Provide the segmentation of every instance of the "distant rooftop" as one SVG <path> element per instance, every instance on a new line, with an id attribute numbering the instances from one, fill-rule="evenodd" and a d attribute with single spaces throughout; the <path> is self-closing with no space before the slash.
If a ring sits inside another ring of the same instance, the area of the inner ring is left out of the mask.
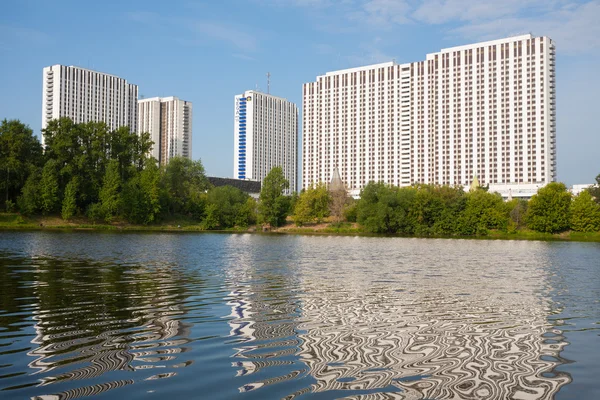
<path id="1" fill-rule="evenodd" d="M 223 186 L 232 186 L 237 188 L 248 194 L 253 194 L 260 193 L 261 189 L 261 181 L 245 180 L 229 178 L 211 177 L 207 177 L 209 181 L 212 185 L 216 187 Z"/>

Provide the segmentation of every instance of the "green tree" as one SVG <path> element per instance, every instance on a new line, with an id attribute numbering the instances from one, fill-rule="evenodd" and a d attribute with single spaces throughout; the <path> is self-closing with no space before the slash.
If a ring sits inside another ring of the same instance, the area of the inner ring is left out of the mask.
<path id="1" fill-rule="evenodd" d="M 157 165 L 150 163 L 141 171 L 134 169 L 131 173 L 131 178 L 124 184 L 122 194 L 122 203 L 123 213 L 125 217 L 129 222 L 139 224 L 146 224 L 151 223 L 157 220 L 161 211 L 161 190 L 160 186 L 161 176 L 159 167 Z"/>
<path id="2" fill-rule="evenodd" d="M 99 193 L 103 185 L 107 166 L 111 160 L 117 163 L 120 177 L 122 182 L 127 181 L 136 171 L 140 172 L 150 161 L 148 151 L 152 144 L 147 133 L 139 135 L 135 132 L 131 132 L 128 127 L 123 127 L 111 132 L 104 122 L 92 122 L 77 124 L 68 118 L 62 118 L 57 120 L 50 121 L 43 131 L 46 148 L 46 158 L 56 161 L 58 168 L 58 181 L 61 192 L 65 191 L 67 183 L 76 177 L 79 183 L 77 194 L 77 202 L 78 208 L 87 209 L 90 205 L 99 201 Z"/>
<path id="3" fill-rule="evenodd" d="M 514 199 L 508 202 L 506 206 L 509 211 L 510 220 L 509 221 L 509 227 L 510 231 L 515 231 L 525 226 L 525 218 L 526 218 L 528 202 L 523 199 Z"/>
<path id="4" fill-rule="evenodd" d="M 405 188 L 391 187 L 381 182 L 376 183 L 371 182 L 365 186 L 361 192 L 361 197 L 357 204 L 357 220 L 368 232 L 381 233 L 412 233 L 414 226 L 414 217 L 411 212 L 417 192 L 415 188 Z"/>
<path id="5" fill-rule="evenodd" d="M 357 211 L 358 201 L 352 197 L 349 196 L 347 200 L 347 204 L 345 206 L 343 210 L 343 216 L 346 221 L 352 223 L 357 222 Z"/>
<path id="6" fill-rule="evenodd" d="M 47 161 L 42 170 L 39 193 L 40 195 L 40 208 L 43 214 L 49 214 L 58 211 L 58 207 L 60 206 L 60 191 L 58 177 L 58 170 L 59 166 L 55 160 L 51 159 Z"/>
<path id="7" fill-rule="evenodd" d="M 121 201 L 122 181 L 119 172 L 119 163 L 115 160 L 111 160 L 108 164 L 104 178 L 102 187 L 99 194 L 99 198 L 101 207 L 101 214 L 106 221 L 109 222 L 116 216 L 120 214 L 121 208 Z"/>
<path id="8" fill-rule="evenodd" d="M 64 197 L 62 203 L 62 210 L 61 215 L 64 220 L 68 220 L 72 218 L 77 212 L 77 200 L 79 185 L 79 179 L 75 176 L 67 185 L 65 191 Z"/>
<path id="9" fill-rule="evenodd" d="M 596 176 L 595 181 L 596 179 L 596 184 L 586 190 L 591 194 L 596 203 L 600 204 L 600 174 Z"/>
<path id="10" fill-rule="evenodd" d="M 414 228 L 413 232 L 419 235 L 439 234 L 444 235 L 455 234 L 459 232 L 459 217 L 465 208 L 466 200 L 466 195 L 464 191 L 461 187 L 456 187 L 433 185 L 426 185 L 422 184 L 415 186 L 416 192 L 410 215 L 413 219 L 414 223 Z"/>
<path id="11" fill-rule="evenodd" d="M 237 225 L 244 226 L 248 226 L 247 203 L 250 196 L 237 188 L 228 185 L 212 188 L 208 193 L 207 198 L 208 210 L 211 214 L 206 216 L 210 221 L 210 225 L 215 225 L 212 221 L 216 219 L 216 227 L 227 228 Z"/>
<path id="12" fill-rule="evenodd" d="M 276 227 L 283 225 L 289 211 L 290 201 L 288 197 L 283 195 L 283 191 L 289 188 L 289 181 L 285 178 L 282 167 L 274 167 L 267 175 L 263 181 L 259 199 L 259 220 L 263 223 Z"/>
<path id="13" fill-rule="evenodd" d="M 218 207 L 216 204 L 207 204 L 206 209 L 206 215 L 202 223 L 203 228 L 208 230 L 215 229 L 219 226 Z"/>
<path id="14" fill-rule="evenodd" d="M 594 201 L 590 192 L 588 191 L 582 191 L 578 196 L 574 197 L 571 206 L 570 222 L 571 229 L 581 232 L 595 232 L 600 231 L 600 204 L 598 204 Z"/>
<path id="15" fill-rule="evenodd" d="M 42 148 L 37 137 L 33 135 L 33 131 L 26 125 L 17 120 L 8 120 L 4 119 L 0 124 L 0 196 L 2 206 L 15 203 L 21 192 L 29 176 L 43 165 Z"/>
<path id="16" fill-rule="evenodd" d="M 171 214 L 190 214 L 198 213 L 195 204 L 188 201 L 191 198 L 199 199 L 201 193 L 205 193 L 209 189 L 210 185 L 205 175 L 204 168 L 199 160 L 195 161 L 182 157 L 173 157 L 165 168 L 165 172 L 163 176 L 163 185 L 166 191 L 167 206 L 168 210 Z"/>
<path id="17" fill-rule="evenodd" d="M 25 184 L 22 189 L 21 195 L 19 197 L 17 202 L 20 212 L 26 215 L 32 215 L 38 213 L 41 208 L 41 204 L 40 185 L 41 175 L 39 171 L 35 171 L 30 174 Z"/>
<path id="18" fill-rule="evenodd" d="M 299 195 L 295 205 L 293 217 L 296 225 L 300 226 L 315 220 L 319 223 L 329 215 L 330 207 L 332 200 L 331 195 L 323 183 L 319 183 L 316 187 L 311 186 Z"/>
<path id="19" fill-rule="evenodd" d="M 458 233 L 465 235 L 474 235 L 472 234 L 485 235 L 491 229 L 507 230 L 509 215 L 508 209 L 499 193 L 489 193 L 484 190 L 476 190 L 466 194 L 466 200 L 465 207 L 459 218 L 459 228 Z"/>
<path id="20" fill-rule="evenodd" d="M 256 224 L 257 220 L 257 203 L 255 199 L 249 196 L 248 196 L 247 200 L 241 207 L 236 219 L 236 225 L 241 227 L 245 227 L 247 226 Z"/>
<path id="21" fill-rule="evenodd" d="M 540 189 L 529 201 L 526 219 L 528 228 L 536 231 L 548 233 L 557 233 L 568 229 L 570 224 L 569 218 L 571 201 L 571 196 L 563 183 L 553 182 Z"/>

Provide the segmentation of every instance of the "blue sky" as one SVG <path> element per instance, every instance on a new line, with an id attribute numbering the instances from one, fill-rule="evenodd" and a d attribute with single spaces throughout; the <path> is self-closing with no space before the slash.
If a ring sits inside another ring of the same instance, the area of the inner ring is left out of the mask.
<path id="1" fill-rule="evenodd" d="M 193 102 L 193 159 L 201 159 L 209 175 L 233 176 L 233 96 L 249 89 L 266 90 L 266 73 L 271 72 L 271 93 L 289 99 L 301 107 L 301 85 L 328 71 L 386 61 L 407 62 L 423 60 L 426 54 L 448 47 L 524 33 L 549 36 L 557 42 L 557 103 L 558 179 L 568 184 L 591 183 L 600 171 L 600 126 L 598 122 L 600 83 L 600 0 L 263 0 L 165 1 L 143 0 L 66 1 L 2 0 L 0 7 L 0 118 L 19 119 L 29 125 L 38 135 L 41 124 L 42 67 L 54 64 L 75 65 L 117 75 L 139 86 L 139 93 L 145 97 L 174 96 Z"/>

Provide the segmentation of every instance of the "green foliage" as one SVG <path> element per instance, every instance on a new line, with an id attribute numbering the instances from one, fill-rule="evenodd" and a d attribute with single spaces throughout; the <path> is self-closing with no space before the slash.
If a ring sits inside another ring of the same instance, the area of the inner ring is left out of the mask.
<path id="1" fill-rule="evenodd" d="M 40 182 L 41 177 L 39 172 L 36 171 L 30 175 L 22 189 L 21 194 L 18 199 L 17 202 L 20 212 L 26 215 L 32 215 L 38 213 L 41 209 Z"/>
<path id="2" fill-rule="evenodd" d="M 99 193 L 102 187 L 108 164 L 112 161 L 118 165 L 118 173 L 122 182 L 126 182 L 135 171 L 139 172 L 148 164 L 153 163 L 146 150 L 151 146 L 148 135 L 129 131 L 128 127 L 122 127 L 114 131 L 110 131 L 104 122 L 91 122 L 80 124 L 76 124 L 68 118 L 49 121 L 47 128 L 43 130 L 46 148 L 46 159 L 55 161 L 57 167 L 59 192 L 63 193 L 68 182 L 77 177 L 79 181 L 77 199 L 78 207 L 85 209 L 99 200 Z"/>
<path id="3" fill-rule="evenodd" d="M 11 213 L 15 211 L 16 207 L 16 206 L 15 202 L 9 199 L 5 201 L 5 210 L 6 212 Z"/>
<path id="4" fill-rule="evenodd" d="M 42 147 L 37 138 L 29 127 L 16 120 L 8 120 L 4 119 L 0 124 L 0 198 L 5 205 L 10 204 L 15 204 L 29 176 L 40 168 L 43 162 Z"/>
<path id="5" fill-rule="evenodd" d="M 574 198 L 571 205 L 570 223 L 571 229 L 580 232 L 596 232 L 600 231 L 600 204 L 597 204 L 592 197 L 591 193 L 588 191 L 582 191 L 579 195 Z"/>
<path id="6" fill-rule="evenodd" d="M 159 168 L 154 164 L 148 164 L 140 173 L 136 170 L 131 172 L 131 178 L 125 183 L 122 193 L 122 201 L 123 213 L 126 219 L 130 222 L 140 224 L 146 224 L 151 223 L 157 220 L 161 211 L 161 195 L 160 184 L 161 176 Z"/>
<path id="7" fill-rule="evenodd" d="M 62 210 L 61 215 L 64 220 L 68 220 L 72 218 L 77 212 L 77 199 L 79 187 L 79 179 L 75 176 L 67 185 L 65 190 L 65 194 L 62 203 Z"/>
<path id="8" fill-rule="evenodd" d="M 596 184 L 586 190 L 591 194 L 596 203 L 600 204 L 600 174 L 596 176 L 595 181 L 596 179 Z"/>
<path id="9" fill-rule="evenodd" d="M 195 161 L 182 157 L 173 157 L 165 169 L 163 177 L 163 186 L 166 192 L 167 210 L 172 214 L 176 214 L 199 215 L 198 207 L 202 193 L 204 193 L 208 190 L 210 185 L 205 175 L 204 168 L 200 161 Z M 191 203 L 186 200 L 192 198 L 197 200 Z"/>
<path id="10" fill-rule="evenodd" d="M 255 199 L 249 196 L 248 196 L 247 200 L 241 208 L 236 219 L 236 225 L 242 227 L 251 225 L 256 224 L 257 220 L 257 203 Z"/>
<path id="11" fill-rule="evenodd" d="M 465 192 L 460 187 L 456 187 L 432 185 L 420 185 L 413 187 L 416 191 L 409 215 L 412 219 L 413 225 L 413 230 L 404 233 L 414 233 L 420 235 L 451 235 L 460 233 L 460 229 L 458 217 L 462 212 L 465 206 L 466 200 Z"/>
<path id="12" fill-rule="evenodd" d="M 88 218 L 95 222 L 106 220 L 106 216 L 103 209 L 102 205 L 99 203 L 92 203 L 88 208 L 86 214 Z"/>
<path id="13" fill-rule="evenodd" d="M 562 232 L 569 228 L 569 216 L 571 201 L 571 196 L 563 183 L 552 182 L 537 191 L 539 192 L 530 199 L 526 218 L 527 226 L 531 229 L 539 232 L 552 233 Z"/>
<path id="14" fill-rule="evenodd" d="M 509 218 L 509 210 L 499 194 L 493 194 L 483 190 L 476 190 L 467 194 L 465 207 L 459 219 L 459 224 L 457 233 L 464 235 L 486 235 L 490 229 L 495 229 L 505 231 L 507 230 Z"/>
<path id="15" fill-rule="evenodd" d="M 344 207 L 343 212 L 343 216 L 346 221 L 352 223 L 357 222 L 358 201 L 351 197 L 348 197 L 348 199 L 345 206 Z"/>
<path id="16" fill-rule="evenodd" d="M 114 217 L 120 214 L 121 206 L 121 197 L 122 183 L 121 176 L 119 172 L 119 165 L 116 160 L 112 160 L 108 163 L 99 196 L 100 203 L 100 207 L 97 211 L 92 208 L 93 214 L 97 217 L 102 217 L 107 222 L 111 222 Z"/>
<path id="17" fill-rule="evenodd" d="M 258 208 L 259 212 L 259 220 L 263 223 L 276 227 L 283 225 L 290 208 L 291 198 L 283 195 L 283 191 L 289 188 L 289 182 L 284 176 L 282 167 L 274 167 L 267 175 L 263 181 L 260 195 Z"/>
<path id="18" fill-rule="evenodd" d="M 329 215 L 332 198 L 326 187 L 322 182 L 315 187 L 310 187 L 300 194 L 295 205 L 293 218 L 298 227 L 315 220 L 319 223 Z"/>
<path id="19" fill-rule="evenodd" d="M 59 194 L 60 189 L 59 186 L 59 179 L 58 172 L 59 166 L 56 160 L 51 159 L 47 161 L 42 170 L 40 185 L 40 207 L 43 214 L 47 214 L 56 212 L 61 202 Z"/>
<path id="20" fill-rule="evenodd" d="M 367 232 L 380 233 L 412 233 L 415 223 L 415 219 L 411 212 L 411 207 L 415 199 L 416 191 L 414 188 L 403 188 L 391 187 L 381 182 L 377 183 L 371 182 L 364 187 L 361 193 L 361 197 L 357 205 L 357 221 L 364 227 Z"/>
<path id="21" fill-rule="evenodd" d="M 509 216 L 510 218 L 508 222 L 507 231 L 514 233 L 519 229 L 525 227 L 525 221 L 527 212 L 528 202 L 523 199 L 514 199 L 506 204 L 506 207 L 509 211 Z"/>
<path id="22" fill-rule="evenodd" d="M 207 201 L 207 214 L 205 224 L 206 229 L 213 229 L 218 227 L 223 228 L 228 228 L 236 226 L 248 226 L 249 222 L 252 218 L 252 210 L 248 207 L 252 207 L 248 203 L 250 196 L 239 189 L 231 186 L 222 186 L 213 188 L 208 192 Z"/>

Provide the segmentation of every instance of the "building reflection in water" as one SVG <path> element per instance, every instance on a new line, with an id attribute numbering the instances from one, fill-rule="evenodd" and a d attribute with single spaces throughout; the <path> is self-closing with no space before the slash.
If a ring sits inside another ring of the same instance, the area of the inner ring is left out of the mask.
<path id="1" fill-rule="evenodd" d="M 434 268 L 416 265 L 411 267 L 359 264 L 328 269 L 317 273 L 307 268 L 303 269 L 302 322 L 299 326 L 301 342 L 299 355 L 317 381 L 309 388 L 290 396 L 294 397 L 307 391 L 316 392 L 330 391 L 337 397 L 359 399 L 441 399 L 462 398 L 485 399 L 551 399 L 562 386 L 570 382 L 569 375 L 555 371 L 565 344 L 561 332 L 548 324 L 549 300 L 539 295 L 544 283 L 543 258 L 524 268 L 512 265 L 497 267 L 480 262 L 480 266 L 440 263 Z"/>
<path id="2" fill-rule="evenodd" d="M 126 266 L 111 264 L 91 265 L 85 261 L 38 259 L 36 269 L 36 281 L 32 283 L 34 296 L 38 299 L 36 308 L 33 312 L 35 338 L 30 342 L 37 346 L 27 354 L 35 359 L 29 363 L 29 367 L 37 370 L 36 375 L 40 375 L 40 386 L 93 379 L 101 382 L 93 385 L 78 387 L 55 394 L 44 395 L 36 397 L 42 399 L 69 399 L 93 395 L 134 383 L 132 378 L 106 382 L 104 375 L 111 371 L 157 370 L 161 373 L 143 375 L 148 380 L 166 378 L 176 375 L 177 368 L 185 367 L 191 364 L 191 360 L 177 360 L 180 354 L 187 350 L 185 346 L 189 341 L 190 325 L 181 321 L 187 313 L 184 305 L 186 294 L 182 278 L 176 268 L 167 265 L 147 267 L 143 266 Z"/>
<path id="3" fill-rule="evenodd" d="M 296 353 L 300 343 L 297 337 L 297 330 L 299 311 L 298 303 L 291 292 L 297 287 L 297 279 L 282 267 L 281 255 L 275 252 L 267 254 L 256 248 L 251 235 L 235 235 L 230 239 L 240 251 L 236 253 L 236 259 L 231 260 L 226 269 L 226 281 L 231 290 L 227 298 L 227 304 L 232 312 L 227 316 L 230 329 L 230 334 L 236 351 L 232 356 L 238 360 L 232 363 L 238 377 L 246 377 L 268 368 L 277 371 L 277 375 L 263 380 L 249 382 L 239 387 L 239 392 L 247 392 L 278 383 L 292 380 L 308 372 L 306 367 L 298 368 Z M 277 239 L 271 238 L 276 243 Z"/>
<path id="4" fill-rule="evenodd" d="M 378 241 L 370 256 L 353 254 L 349 246 L 329 254 L 330 247 L 305 239 L 310 244 L 301 250 L 304 258 L 281 261 L 276 274 L 265 275 L 263 269 L 252 267 L 265 262 L 260 256 L 244 256 L 228 271 L 232 290 L 228 298 L 230 334 L 239 344 L 233 365 L 237 377 L 244 377 L 283 361 L 289 364 L 288 368 L 273 378 L 246 383 L 239 388 L 242 393 L 287 380 L 308 378 L 306 386 L 286 398 L 296 398 L 308 393 L 323 393 L 332 398 L 363 399 L 550 399 L 572 379 L 555 368 L 563 362 L 559 354 L 567 344 L 560 331 L 548 323 L 552 303 L 540 293 L 547 292 L 546 260 L 538 254 L 524 265 L 522 261 L 527 255 L 517 248 L 512 256 L 504 256 L 501 248 L 486 261 L 477 254 L 467 257 L 462 254 L 452 254 L 452 242 L 427 241 L 448 248 L 437 254 L 429 249 L 407 249 L 405 262 L 389 262 L 396 259 Z M 280 287 L 277 295 L 267 292 L 270 286 Z M 355 252 L 365 252 L 366 248 L 358 247 Z"/>

